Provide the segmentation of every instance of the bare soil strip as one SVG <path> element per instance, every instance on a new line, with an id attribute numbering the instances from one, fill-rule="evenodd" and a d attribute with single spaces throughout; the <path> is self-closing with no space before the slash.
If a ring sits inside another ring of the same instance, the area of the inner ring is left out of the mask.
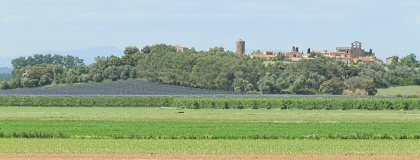
<path id="1" fill-rule="evenodd" d="M 420 156 L 373 156 L 351 155 L 343 155 L 323 156 L 313 155 L 315 156 L 297 155 L 290 155 L 268 156 L 246 156 L 238 155 L 240 156 L 214 155 L 216 156 L 208 155 L 144 155 L 130 155 L 108 154 L 0 154 L 0 159 L 3 160 L 90 160 L 94 159 L 109 160 L 170 160 L 420 160 Z"/>

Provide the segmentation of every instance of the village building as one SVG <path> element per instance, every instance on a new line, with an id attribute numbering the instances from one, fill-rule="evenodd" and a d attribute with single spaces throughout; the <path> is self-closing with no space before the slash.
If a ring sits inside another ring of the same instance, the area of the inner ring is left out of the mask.
<path id="1" fill-rule="evenodd" d="M 252 54 L 251 53 L 250 58 L 252 58 L 267 60 L 272 60 L 278 56 L 278 54 L 273 52 L 274 51 L 265 51 L 264 53 L 260 54 Z"/>
<path id="2" fill-rule="evenodd" d="M 335 52 L 326 52 L 321 54 L 324 56 L 332 59 L 336 59 L 346 63 L 352 63 L 353 57 L 347 52 L 342 52 L 342 50 L 338 50 Z"/>
<path id="3" fill-rule="evenodd" d="M 365 52 L 366 51 L 362 49 L 362 43 L 357 41 L 353 42 L 351 45 L 351 49 L 350 53 L 353 58 L 357 58 L 363 56 Z"/>
<path id="4" fill-rule="evenodd" d="M 351 56 L 351 57 L 356 58 L 360 57 L 364 55 L 365 50 L 362 49 L 362 43 L 357 41 L 356 41 L 352 43 L 351 42 L 351 47 L 337 47 L 336 50 L 337 53 L 348 54 L 352 55 Z"/>
<path id="5" fill-rule="evenodd" d="M 277 53 L 280 54 L 284 55 L 285 59 L 283 60 L 295 62 L 298 61 L 303 58 L 303 53 L 301 53 L 299 52 L 299 48 L 295 46 L 293 46 L 291 51 Z"/>
<path id="6" fill-rule="evenodd" d="M 361 57 L 355 58 L 353 59 L 353 63 L 363 62 L 366 63 L 371 64 L 375 63 L 377 64 L 381 64 L 384 62 L 382 61 L 375 56 L 363 56 L 365 57 Z"/>
<path id="7" fill-rule="evenodd" d="M 293 51 L 285 52 L 280 53 L 282 54 L 286 57 L 285 60 L 290 60 L 288 61 L 296 62 L 304 58 L 304 56 L 303 58 L 304 54 L 295 50 L 291 50 Z"/>
<path id="8" fill-rule="evenodd" d="M 337 47 L 336 50 L 336 52 L 340 53 L 344 53 L 349 54 L 351 53 L 351 47 Z"/>
<path id="9" fill-rule="evenodd" d="M 369 63 L 376 63 L 380 64 L 384 62 L 374 56 L 365 56 L 365 50 L 361 48 L 363 43 L 356 41 L 352 43 L 350 47 L 336 47 L 336 52 L 329 52 L 326 50 L 323 52 L 313 52 L 328 58 L 335 59 L 341 61 L 345 63 L 356 63 L 360 62 Z M 275 53 L 272 51 L 267 51 L 263 53 L 251 54 L 249 58 L 253 58 L 267 60 L 272 60 L 276 58 L 280 54 L 284 55 L 284 60 L 287 61 L 296 62 L 303 59 L 313 59 L 313 57 L 310 57 L 310 54 L 304 54 L 303 52 L 299 52 L 299 47 L 293 46 L 291 51 Z M 243 57 L 245 49 L 245 41 L 239 39 L 236 43 L 236 54 Z M 388 64 L 392 63 L 392 57 L 388 57 L 387 62 Z M 308 49 L 308 53 L 312 50 Z"/>
<path id="10" fill-rule="evenodd" d="M 180 45 L 176 45 L 175 47 L 177 52 L 182 53 L 184 53 L 188 51 L 188 48 L 186 47 L 184 47 Z"/>
<path id="11" fill-rule="evenodd" d="M 302 57 L 302 59 L 315 59 L 312 57 L 310 57 L 310 54 L 303 54 Z"/>
<path id="12" fill-rule="evenodd" d="M 337 53 L 343 53 L 350 54 L 353 58 L 357 58 L 363 56 L 363 55 L 365 51 L 365 50 L 362 49 L 362 43 L 357 41 L 356 41 L 352 43 L 351 42 L 351 47 L 337 47 L 336 50 Z"/>
<path id="13" fill-rule="evenodd" d="M 240 38 L 237 42 L 236 40 L 236 47 L 235 45 L 236 51 L 236 55 L 239 56 L 244 56 L 245 54 L 245 41 L 241 39 Z"/>
<path id="14" fill-rule="evenodd" d="M 343 62 L 348 63 L 356 63 L 360 62 L 369 63 L 383 63 L 381 60 L 374 56 L 364 56 L 365 51 L 366 50 L 362 49 L 362 43 L 357 41 L 351 43 L 351 47 L 338 47 L 336 48 L 336 52 L 324 52 L 323 55 L 330 58 L 340 60 Z"/>
<path id="15" fill-rule="evenodd" d="M 389 64 L 391 64 L 395 62 L 393 61 L 400 62 L 401 59 L 397 56 L 390 56 L 392 57 L 387 57 L 386 59 L 386 63 Z"/>

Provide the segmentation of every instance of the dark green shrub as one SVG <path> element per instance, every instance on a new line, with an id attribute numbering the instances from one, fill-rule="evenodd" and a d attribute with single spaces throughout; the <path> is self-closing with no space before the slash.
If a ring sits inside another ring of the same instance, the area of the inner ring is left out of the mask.
<path id="1" fill-rule="evenodd" d="M 223 107 L 223 109 L 230 109 L 230 104 L 226 101 L 225 100 Z"/>
<path id="2" fill-rule="evenodd" d="M 193 109 L 200 109 L 200 104 L 198 100 L 195 100 L 193 104 Z"/>

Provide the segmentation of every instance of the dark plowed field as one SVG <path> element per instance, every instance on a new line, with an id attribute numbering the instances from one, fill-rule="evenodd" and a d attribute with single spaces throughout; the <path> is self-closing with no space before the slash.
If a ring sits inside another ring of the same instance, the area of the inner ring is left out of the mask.
<path id="1" fill-rule="evenodd" d="M 29 96 L 34 95 L 88 95 L 97 96 L 106 95 L 110 96 L 131 95 L 155 96 L 174 95 L 204 95 L 227 94 L 232 94 L 232 92 L 220 90 L 216 90 L 193 88 L 179 86 L 173 85 L 169 85 L 153 83 L 148 82 L 139 80 L 125 80 L 127 81 L 122 81 L 99 83 L 74 84 L 70 85 L 65 85 L 49 86 L 34 88 L 27 88 L 7 90 L 0 90 L 0 95 L 14 95 L 18 96 L 25 95 Z"/>

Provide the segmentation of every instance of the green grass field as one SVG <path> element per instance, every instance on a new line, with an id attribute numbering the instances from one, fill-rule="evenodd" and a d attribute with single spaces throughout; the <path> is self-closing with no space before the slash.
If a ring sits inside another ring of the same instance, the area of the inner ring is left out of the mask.
<path id="1" fill-rule="evenodd" d="M 172 140 L 168 139 L 162 140 L 138 140 L 116 139 L 0 139 L 0 153 L 53 154 L 146 154 L 191 155 L 361 155 L 398 156 L 402 155 L 419 156 L 420 142 L 411 140 L 247 140 Z"/>
<path id="2" fill-rule="evenodd" d="M 264 109 L 256 110 L 247 109 L 239 110 L 204 109 L 194 110 L 167 108 L 115 108 L 99 107 L 95 108 L 55 107 L 0 107 L 0 138 L 0 153 L 48 153 L 101 154 L 153 154 L 190 155 L 332 155 L 420 155 L 420 110 L 403 111 L 396 110 L 392 111 L 386 110 L 377 111 L 357 110 L 268 110 Z"/>
<path id="3" fill-rule="evenodd" d="M 345 122 L 347 123 L 313 122 L 298 123 L 290 122 L 194 122 L 190 121 L 184 122 L 160 121 L 34 121 L 0 121 L 0 127 L 1 128 L 0 137 L 25 138 L 60 138 L 87 139 L 91 138 L 100 139 L 420 139 L 420 123 L 413 123 L 403 122 L 398 123 L 392 122 L 361 122 L 357 123 Z"/>
<path id="4" fill-rule="evenodd" d="M 402 86 L 398 87 L 392 87 L 384 89 L 378 89 L 378 91 L 377 95 L 380 96 L 415 96 L 420 96 L 420 86 Z"/>

